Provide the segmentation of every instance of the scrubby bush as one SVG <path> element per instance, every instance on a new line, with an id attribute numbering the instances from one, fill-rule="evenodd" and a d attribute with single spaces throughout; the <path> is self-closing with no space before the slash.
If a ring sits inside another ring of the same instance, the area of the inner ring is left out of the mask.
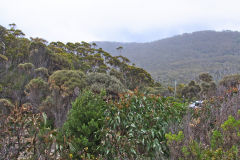
<path id="1" fill-rule="evenodd" d="M 240 109 L 239 102 L 239 90 L 236 88 L 229 88 L 217 96 L 206 99 L 200 108 L 190 109 L 188 113 L 184 118 L 184 122 L 182 126 L 183 135 L 180 140 L 177 140 L 178 134 L 176 131 L 168 134 L 165 136 L 168 138 L 168 142 L 172 159 L 233 159 L 237 159 L 240 155 L 239 156 L 240 139 L 239 135 L 240 127 L 239 129 L 240 120 L 239 122 L 240 115 L 238 114 Z"/>
<path id="2" fill-rule="evenodd" d="M 46 117 L 44 114 L 40 113 L 35 114 L 29 106 L 16 106 L 11 109 L 10 114 L 6 115 L 2 115 L 0 118 L 1 123 L 0 128 L 0 159 L 42 159 L 57 160 L 57 151 L 56 147 L 53 151 L 52 147 L 56 141 L 55 136 L 57 134 L 56 130 L 50 128 L 47 124 Z"/>
<path id="3" fill-rule="evenodd" d="M 221 85 L 227 88 L 232 87 L 237 87 L 239 85 L 240 81 L 240 75 L 238 74 L 233 75 L 226 76 L 218 83 Z"/>
<path id="4" fill-rule="evenodd" d="M 173 102 L 170 100 L 152 95 L 146 96 L 136 91 L 133 93 L 126 94 L 121 96 L 120 100 L 111 104 L 107 110 L 105 114 L 105 120 L 104 131 L 106 132 L 105 137 L 102 143 L 104 153 L 104 157 L 108 157 L 110 159 L 155 159 L 161 159 L 165 158 L 169 156 L 169 152 L 166 144 L 165 133 L 169 130 L 170 124 L 174 123 L 177 124 L 181 122 L 182 118 L 185 113 L 185 109 L 184 104 Z"/>
<path id="5" fill-rule="evenodd" d="M 104 112 L 106 108 L 106 103 L 103 99 L 104 94 L 103 93 L 99 95 L 95 95 L 90 91 L 85 91 L 81 96 L 77 98 L 73 104 L 71 109 L 68 115 L 67 120 L 64 124 L 63 128 L 63 132 L 67 139 L 70 140 L 71 146 L 70 144 L 71 149 L 70 153 L 71 152 L 74 158 L 81 158 L 81 156 L 84 156 L 84 152 L 88 152 L 92 155 L 96 155 L 100 153 L 99 148 L 100 147 L 102 138 L 101 129 L 103 125 L 104 116 Z"/>
<path id="6" fill-rule="evenodd" d="M 174 159 L 213 159 L 226 160 L 230 159 L 233 160 L 237 160 L 240 156 L 239 149 L 240 151 L 240 109 L 239 112 L 239 118 L 238 120 L 233 117 L 234 116 L 229 116 L 228 119 L 220 126 L 222 127 L 217 130 L 212 130 L 210 138 L 210 142 L 208 145 L 198 141 L 199 140 L 193 139 L 189 139 L 187 145 L 184 141 L 184 136 L 182 131 L 181 130 L 178 134 L 174 134 L 170 133 L 165 135 L 168 141 L 168 145 L 172 148 L 173 153 L 172 151 L 171 158 Z"/>
<path id="7" fill-rule="evenodd" d="M 125 87 L 123 85 L 116 77 L 108 75 L 109 74 L 101 73 L 91 73 L 87 75 L 86 80 L 88 84 L 88 85 L 92 91 L 96 93 L 100 93 L 102 91 L 100 90 L 104 90 L 108 93 L 107 94 L 115 97 L 119 95 L 117 94 L 123 93 L 127 91 Z"/>

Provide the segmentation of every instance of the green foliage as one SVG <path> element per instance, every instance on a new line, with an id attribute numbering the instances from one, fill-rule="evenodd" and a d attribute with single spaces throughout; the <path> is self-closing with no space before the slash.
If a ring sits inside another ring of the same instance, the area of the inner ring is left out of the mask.
<path id="1" fill-rule="evenodd" d="M 211 148 L 216 150 L 218 148 L 222 146 L 223 144 L 223 137 L 220 131 L 216 130 L 213 130 L 211 140 Z"/>
<path id="2" fill-rule="evenodd" d="M 82 89 L 86 86 L 85 78 L 85 74 L 82 72 L 78 70 L 60 70 L 55 72 L 49 77 L 49 79 L 50 89 L 53 90 L 60 91 L 62 94 L 62 96 L 67 96 L 73 94 L 74 89 L 77 87 L 81 90 Z"/>
<path id="3" fill-rule="evenodd" d="M 25 64 L 20 64 L 19 63 L 18 68 L 25 71 L 29 71 L 33 69 L 34 67 L 35 66 L 31 63 L 23 63 Z"/>
<path id="4" fill-rule="evenodd" d="M 16 28 L 16 24 L 11 24 L 9 29 L 0 26 L 0 98 L 0 108 L 1 112 L 0 121 L 0 159 L 94 159 L 98 158 L 109 159 L 161 159 L 165 158 L 182 159 L 235 159 L 239 158 L 240 126 L 238 111 L 239 107 L 239 91 L 237 87 L 240 79 L 238 74 L 226 77 L 219 83 L 222 86 L 231 88 L 218 94 L 224 93 L 224 95 L 207 99 L 201 108 L 191 109 L 186 115 L 186 108 L 181 99 L 176 99 L 183 97 L 193 99 L 210 96 L 209 91 L 216 91 L 216 86 L 211 75 L 204 73 L 199 76 L 199 82 L 192 81 L 187 85 L 181 84 L 177 86 L 176 98 L 170 97 L 164 98 L 153 95 L 157 94 L 168 96 L 174 93 L 174 89 L 170 83 L 178 78 L 182 81 L 195 78 L 196 74 L 210 67 L 215 79 L 219 79 L 222 75 L 238 71 L 238 65 L 231 64 L 239 61 L 239 55 L 223 55 L 232 49 L 221 52 L 220 57 L 212 54 L 209 59 L 208 54 L 214 52 L 206 47 L 202 48 L 195 44 L 192 51 L 196 57 L 195 49 L 200 47 L 201 53 L 207 53 L 195 61 L 190 52 L 181 51 L 177 45 L 171 46 L 171 55 L 164 51 L 160 59 L 156 58 L 160 54 L 151 55 L 151 48 L 159 52 L 157 43 L 145 45 L 149 47 L 148 54 L 140 50 L 137 58 L 143 61 L 154 59 L 147 70 L 152 71 L 151 67 L 159 69 L 152 74 L 160 81 L 168 79 L 168 88 L 154 82 L 150 74 L 143 69 L 130 64 L 129 58 L 121 56 L 113 56 L 101 49 L 96 48 L 96 44 L 83 42 L 71 43 L 53 42 L 49 43 L 45 40 L 40 38 L 24 38 L 24 33 Z M 97 95 L 102 89 L 106 90 L 107 96 L 102 94 Z M 138 88 L 142 93 L 129 91 Z M 125 53 L 130 48 L 124 44 Z M 204 65 L 212 60 L 217 63 Z M 180 59 L 176 54 L 183 55 L 184 59 Z M 92 90 L 81 92 L 85 88 Z M 116 97 L 109 99 L 109 95 Z M 58 132 L 53 127 L 59 128 Z M 117 48 L 120 52 L 122 47 Z M 45 111 L 46 114 L 39 113 Z"/>
<path id="5" fill-rule="evenodd" d="M 6 69 L 8 69 L 10 66 L 15 67 L 20 63 L 24 63 L 28 57 L 29 55 L 28 46 L 29 48 L 29 40 L 23 37 L 24 35 L 24 34 L 21 30 L 17 29 L 16 28 L 11 26 L 11 27 L 12 28 L 8 29 L 1 30 L 1 34 L 0 39 L 1 39 L 0 50 L 1 55 L 2 55 L 0 59 L 6 59 L 3 61 L 7 61 Z"/>
<path id="6" fill-rule="evenodd" d="M 41 110 L 46 112 L 49 117 L 53 120 L 54 120 L 54 125 L 58 128 L 62 126 L 66 119 L 68 111 L 70 110 L 71 106 L 71 102 L 79 95 L 82 90 L 82 89 L 86 87 L 85 74 L 82 72 L 78 70 L 58 70 L 53 73 L 48 79 L 49 89 L 50 93 L 42 103 L 40 109 L 41 107 Z"/>
<path id="7" fill-rule="evenodd" d="M 41 68 L 38 68 L 34 70 L 37 75 L 41 75 L 47 77 L 49 76 L 48 71 L 48 69 L 44 67 L 39 67 Z"/>
<path id="8" fill-rule="evenodd" d="M 15 69 L 11 70 L 13 71 L 8 71 L 6 75 L 5 73 L 1 78 L 0 76 L 0 84 L 5 87 L 2 87 L 2 91 L 0 92 L 0 96 L 2 97 L 6 97 L 11 100 L 15 104 L 20 102 L 23 98 L 25 96 L 24 91 L 26 84 L 31 80 L 32 76 L 32 74 L 27 72 L 19 72 L 19 70 Z"/>
<path id="9" fill-rule="evenodd" d="M 108 75 L 109 74 L 101 73 L 91 73 L 87 75 L 86 80 L 88 85 L 92 91 L 96 93 L 100 93 L 103 89 L 104 90 L 106 91 L 108 95 L 117 96 L 119 95 L 117 94 L 123 93 L 127 91 L 123 85 L 116 77 Z"/>
<path id="10" fill-rule="evenodd" d="M 102 93 L 99 95 L 95 95 L 91 92 L 90 91 L 86 91 L 81 94 L 81 96 L 76 99 L 72 106 L 72 108 L 69 113 L 68 116 L 67 120 L 64 124 L 63 128 L 63 132 L 70 141 L 71 145 L 69 146 L 73 149 L 70 149 L 75 158 L 80 158 L 79 150 L 80 151 L 84 151 L 84 149 L 88 148 L 88 153 L 90 153 L 95 155 L 100 152 L 98 146 L 99 148 L 102 138 L 101 131 L 102 125 L 103 127 L 104 112 L 106 108 L 106 103 L 103 99 L 104 93 Z"/>
<path id="11" fill-rule="evenodd" d="M 58 54 L 52 53 L 51 55 L 50 53 L 50 58 L 52 66 L 48 66 L 52 68 L 50 69 L 54 71 L 59 70 L 69 70 L 73 69 L 73 66 L 71 62 L 63 56 Z"/>
<path id="12" fill-rule="evenodd" d="M 233 116 L 229 116 L 227 121 L 224 122 L 221 126 L 224 131 L 228 131 L 226 130 L 232 131 L 230 130 L 240 131 L 240 120 L 236 120 Z"/>
<path id="13" fill-rule="evenodd" d="M 148 158 L 153 159 L 161 159 L 165 157 L 169 156 L 168 147 L 167 149 L 165 135 L 169 128 L 169 124 L 172 122 L 176 123 L 180 123 L 185 112 L 184 104 L 172 102 L 167 99 L 151 95 L 147 96 L 141 94 L 136 91 L 133 93 L 125 94 L 121 95 L 120 100 L 111 104 L 105 114 L 105 123 L 104 130 L 106 133 L 105 138 L 102 145 L 103 145 L 104 157 L 119 159 L 138 159 L 136 158 L 144 159 Z"/>
<path id="14" fill-rule="evenodd" d="M 1 61 L 0 66 L 0 82 L 4 87 L 0 94 L 1 97 L 7 97 L 13 101 L 21 104 L 28 103 L 34 98 L 24 94 L 24 86 L 29 83 L 32 78 L 40 77 L 44 80 L 49 82 L 49 95 L 53 100 L 53 104 L 50 106 L 61 106 L 66 109 L 65 113 L 71 106 L 70 102 L 79 94 L 82 89 L 86 87 L 94 89 L 98 92 L 102 89 L 106 89 L 108 95 L 113 95 L 116 97 L 119 93 L 124 92 L 128 89 L 134 89 L 137 87 L 146 87 L 153 84 L 153 81 L 150 74 L 145 71 L 144 69 L 133 66 L 127 58 L 122 56 L 118 56 L 114 57 L 100 48 L 96 48 L 96 44 L 91 44 L 84 42 L 71 43 L 53 42 L 49 43 L 45 40 L 41 38 L 32 38 L 28 39 L 24 37 L 24 33 L 20 30 L 16 29 L 16 25 L 11 25 L 9 29 L 0 26 L 1 33 L 0 34 L 1 41 L 0 46 Z M 82 71 L 86 74 L 93 72 L 94 73 L 112 73 L 111 70 L 115 70 L 114 74 L 119 80 L 115 78 L 109 77 L 110 80 L 107 83 L 102 81 L 99 83 L 91 83 L 89 87 L 85 80 L 85 76 L 77 73 Z M 4 61 L 7 57 L 8 61 Z M 42 97 L 44 100 L 45 96 Z"/>
<path id="15" fill-rule="evenodd" d="M 0 55 L 0 59 L 6 61 L 8 61 L 8 59 L 5 55 L 1 54 Z"/>
<path id="16" fill-rule="evenodd" d="M 26 86 L 27 91 L 28 90 L 33 89 L 47 89 L 48 84 L 43 79 L 39 78 L 34 78 L 36 79 L 32 79 Z"/>
<path id="17" fill-rule="evenodd" d="M 225 160 L 230 159 L 238 159 L 240 156 L 239 150 L 240 148 L 240 120 L 236 120 L 233 116 L 229 116 L 227 120 L 221 125 L 222 130 L 212 130 L 211 138 L 210 143 L 209 145 L 203 144 L 202 143 L 195 140 L 190 140 L 187 145 L 184 145 L 184 136 L 181 131 L 180 131 L 178 135 L 170 133 L 165 135 L 167 139 L 167 143 L 169 147 L 174 147 L 172 148 L 179 149 L 175 152 L 182 152 L 175 155 L 171 155 L 176 157 L 177 158 L 190 159 L 221 159 Z"/>
<path id="18" fill-rule="evenodd" d="M 124 67 L 123 71 L 124 75 L 122 76 L 126 77 L 125 82 L 124 84 L 130 89 L 143 88 L 147 86 L 153 86 L 154 82 L 150 74 L 142 68 L 140 68 L 133 66 L 127 65 L 129 66 Z"/>
<path id="19" fill-rule="evenodd" d="M 170 131 L 168 134 L 165 134 L 166 140 L 167 138 L 168 143 L 171 143 L 173 141 L 179 142 L 183 140 L 184 136 L 182 131 L 179 131 L 177 135 L 176 134 L 172 134 Z"/>
<path id="20" fill-rule="evenodd" d="M 77 63 L 76 60 L 77 60 L 77 56 L 75 54 L 71 53 L 56 53 L 56 55 L 62 57 L 67 60 L 69 64 L 73 64 L 74 62 Z"/>

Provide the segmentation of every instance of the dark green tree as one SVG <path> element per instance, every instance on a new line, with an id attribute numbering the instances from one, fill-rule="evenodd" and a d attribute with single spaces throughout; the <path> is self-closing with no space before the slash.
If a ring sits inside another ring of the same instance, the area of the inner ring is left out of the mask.
<path id="1" fill-rule="evenodd" d="M 63 131 L 66 136 L 70 141 L 72 148 L 71 152 L 73 153 L 74 157 L 75 158 L 79 159 L 82 152 L 86 151 L 91 154 L 96 155 L 99 153 L 99 147 L 101 144 L 102 136 L 101 131 L 103 124 L 104 116 L 104 112 L 106 108 L 107 103 L 103 100 L 104 95 L 103 93 L 95 95 L 90 91 L 84 91 L 74 102 L 72 108 L 69 113 L 67 119 L 68 120 L 64 123 L 63 130 Z"/>
<path id="2" fill-rule="evenodd" d="M 86 80 L 88 85 L 92 91 L 96 93 L 100 93 L 103 90 L 105 90 L 107 94 L 108 95 L 114 98 L 118 97 L 119 94 L 127 91 L 123 84 L 115 77 L 104 73 L 91 73 L 87 75 Z"/>

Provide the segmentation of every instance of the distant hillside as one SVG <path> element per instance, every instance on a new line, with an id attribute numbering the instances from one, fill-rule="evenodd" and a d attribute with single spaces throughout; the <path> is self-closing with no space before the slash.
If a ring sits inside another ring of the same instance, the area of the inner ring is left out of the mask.
<path id="1" fill-rule="evenodd" d="M 120 54 L 127 57 L 137 65 L 149 71 L 156 80 L 167 83 L 170 83 L 176 79 L 179 82 L 186 82 L 193 79 L 201 72 L 210 72 L 217 81 L 224 76 L 235 73 L 239 73 L 240 69 L 240 32 L 225 31 L 221 32 L 211 31 L 202 31 L 180 35 L 165 39 L 147 43 L 129 43 L 107 42 L 95 42 L 98 46 L 111 53 L 116 56 Z M 120 46 L 123 47 L 122 51 L 115 49 Z"/>

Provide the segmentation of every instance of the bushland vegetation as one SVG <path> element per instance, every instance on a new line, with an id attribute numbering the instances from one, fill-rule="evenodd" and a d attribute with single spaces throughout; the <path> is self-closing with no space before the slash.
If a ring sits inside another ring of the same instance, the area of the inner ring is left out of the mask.
<path id="1" fill-rule="evenodd" d="M 240 155 L 240 95 L 239 90 L 240 75 L 230 75 L 224 78 L 218 83 L 214 82 L 214 78 L 208 73 L 201 73 L 196 79 L 185 84 L 177 84 L 176 88 L 164 85 L 154 81 L 149 73 L 131 63 L 125 56 L 113 56 L 100 48 L 94 43 L 75 43 L 49 42 L 40 38 L 25 38 L 23 32 L 16 28 L 16 24 L 11 24 L 9 30 L 0 25 L 0 159 L 71 159 L 168 159 L 239 159 Z M 197 100 L 204 101 L 199 107 L 189 108 L 189 103 Z"/>

